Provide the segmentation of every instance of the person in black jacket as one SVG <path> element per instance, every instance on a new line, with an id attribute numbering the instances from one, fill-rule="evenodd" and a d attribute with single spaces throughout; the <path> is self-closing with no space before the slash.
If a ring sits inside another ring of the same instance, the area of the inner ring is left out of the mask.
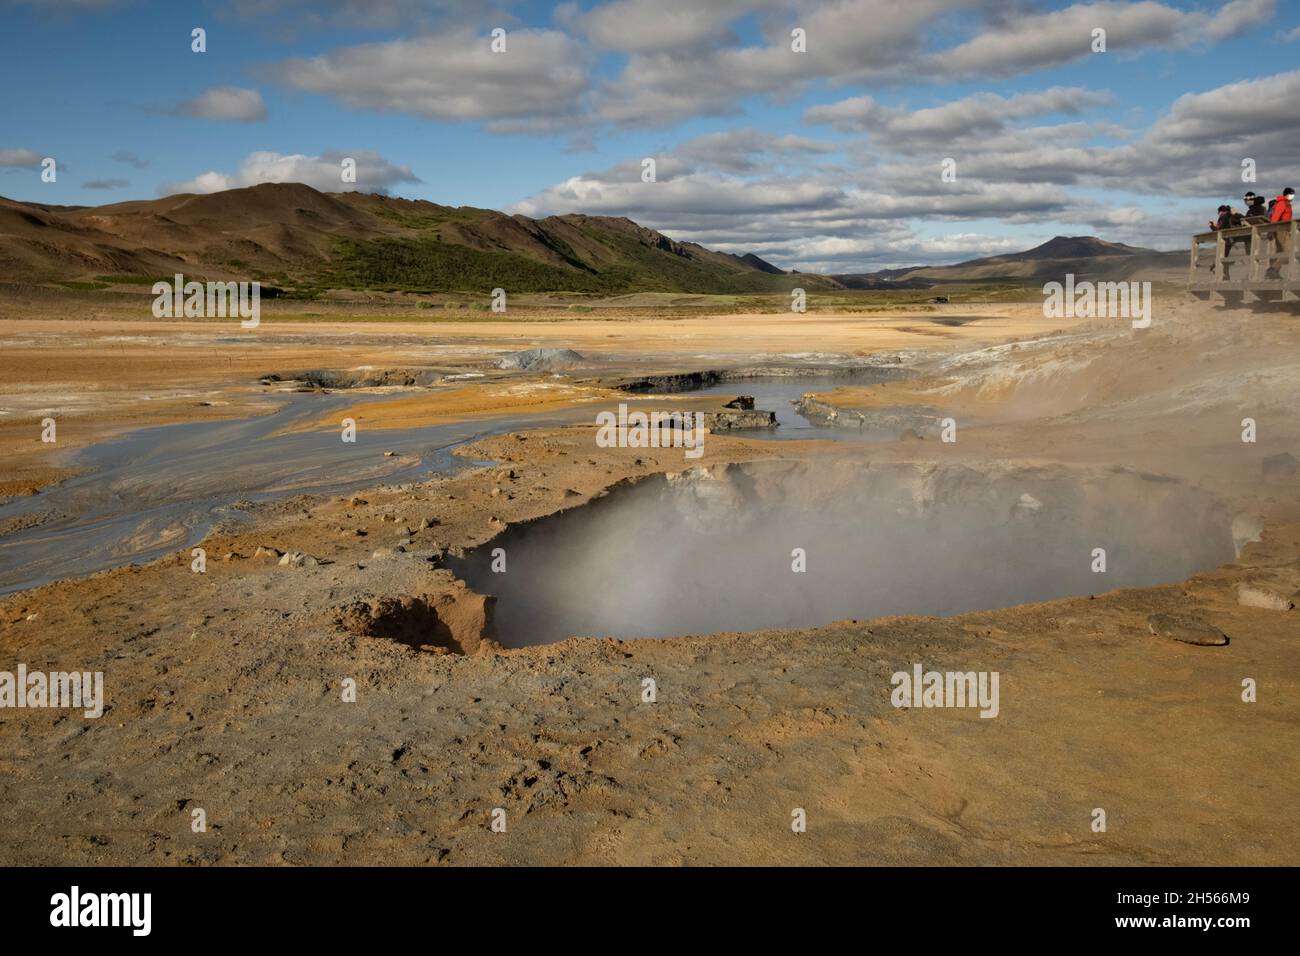
<path id="1" fill-rule="evenodd" d="M 1260 217 L 1268 218 L 1269 213 L 1263 197 L 1259 196 L 1252 192 L 1248 192 L 1244 198 L 1247 208 L 1245 214 L 1245 218 Z"/>
<path id="2" fill-rule="evenodd" d="M 1212 231 L 1219 231 L 1239 227 L 1244 224 L 1244 218 L 1241 213 L 1235 212 L 1227 205 L 1220 205 L 1217 210 L 1219 214 L 1217 221 L 1209 223 Z M 1224 237 L 1224 256 L 1226 260 L 1237 243 L 1244 243 L 1249 247 L 1249 238 L 1236 239 Z M 1229 264 L 1225 261 L 1222 279 L 1229 279 Z M 1211 266 L 1211 272 L 1215 271 L 1215 267 Z"/>

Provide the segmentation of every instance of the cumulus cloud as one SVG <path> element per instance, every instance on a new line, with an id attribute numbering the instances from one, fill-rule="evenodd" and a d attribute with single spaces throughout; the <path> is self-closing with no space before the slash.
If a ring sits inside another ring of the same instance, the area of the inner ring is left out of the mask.
<path id="1" fill-rule="evenodd" d="M 676 157 L 688 162 L 695 162 L 738 173 L 752 173 L 764 169 L 771 169 L 786 160 L 804 160 L 836 151 L 837 146 L 830 142 L 792 135 L 776 135 L 750 127 L 702 135 L 685 144 L 675 151 Z"/>
<path id="2" fill-rule="evenodd" d="M 843 131 L 870 132 L 913 139 L 948 140 L 973 134 L 984 135 L 1006 129 L 1012 120 L 1055 114 L 1076 114 L 1114 101 L 1110 94 L 1077 87 L 1054 87 L 1040 92 L 1022 93 L 1007 97 L 991 93 L 979 93 L 936 107 L 913 111 L 880 105 L 869 97 L 858 97 L 811 108 L 805 112 L 804 119 L 811 123 L 825 123 Z"/>
<path id="3" fill-rule="evenodd" d="M 640 160 L 628 160 L 606 169 L 571 177 L 517 204 L 513 211 L 532 216 L 569 212 L 625 216 L 679 238 L 738 254 L 753 251 L 784 267 L 815 271 L 862 271 L 869 262 L 880 265 L 881 256 L 907 254 L 909 261 L 932 261 L 951 249 L 933 242 L 924 249 L 913 235 L 913 225 L 922 218 L 961 220 L 994 215 L 1048 216 L 1069 209 L 1069 197 L 1059 189 L 966 183 L 942 193 L 891 192 L 845 180 L 841 170 L 812 168 L 797 174 L 768 162 L 770 156 L 824 157 L 829 145 L 796 137 L 770 136 L 748 128 L 698 137 L 657 158 L 656 182 L 642 182 Z M 996 246 L 972 241 L 964 250 L 980 253 Z"/>
<path id="4" fill-rule="evenodd" d="M 348 107 L 407 113 L 426 118 L 474 120 L 549 120 L 578 113 L 580 99 L 588 87 L 588 51 L 564 33 L 549 30 L 523 29 L 507 32 L 507 53 L 492 53 L 490 36 L 465 30 L 344 48 L 322 56 L 287 61 L 271 69 L 273 78 L 295 89 L 336 97 Z"/>
<path id="5" fill-rule="evenodd" d="M 18 168 L 39 166 L 44 156 L 34 150 L 19 148 L 0 148 L 0 167 L 14 167 Z"/>
<path id="6" fill-rule="evenodd" d="M 561 9 L 559 18 L 566 26 L 584 33 L 597 47 L 625 52 L 647 52 L 683 50 L 731 37 L 728 26 L 737 18 L 755 11 L 779 7 L 777 0 L 713 0 L 705 3 L 698 0 L 613 0 L 581 14 L 573 4 Z"/>
<path id="7" fill-rule="evenodd" d="M 329 152 L 314 156 L 263 151 L 249 154 L 234 173 L 207 171 L 187 181 L 164 185 L 159 190 L 160 195 L 183 193 L 208 193 L 266 183 L 299 182 L 327 192 L 358 191 L 384 193 L 397 184 L 421 182 L 407 166 L 394 164 L 373 151 Z M 341 175 L 342 161 L 349 157 L 356 160 L 356 183 L 343 183 Z"/>
<path id="8" fill-rule="evenodd" d="M 1181 96 L 1143 133 L 1085 119 L 1048 125 L 1016 125 L 1013 121 L 1049 115 L 1085 113 L 1110 101 L 1104 93 L 1059 87 L 1007 97 L 979 94 L 936 108 L 908 111 L 858 97 L 810 110 L 811 118 L 856 131 L 871 130 L 871 139 L 839 144 L 771 134 L 748 128 L 698 137 L 657 158 L 657 182 L 642 183 L 637 158 L 568 178 L 520 202 L 515 210 L 532 216 L 574 211 L 628 216 L 674 236 L 728 251 L 754 251 L 786 268 L 862 271 L 896 261 L 900 251 L 938 255 L 943 245 L 910 246 L 920 224 L 998 221 L 1009 225 L 1042 225 L 1047 235 L 1074 227 L 1131 243 L 1167 247 L 1182 245 L 1196 199 L 1240 196 L 1242 159 L 1251 157 L 1274 188 L 1300 180 L 1292 128 L 1275 121 L 1300 100 L 1300 70 Z M 941 180 L 943 158 L 956 159 L 957 181 Z M 977 245 L 984 233 L 966 229 L 950 234 Z M 992 254 L 998 244 L 986 242 L 970 254 Z M 1186 197 L 1188 213 L 1178 213 L 1179 197 Z M 842 149 L 843 161 L 829 151 Z"/>
<path id="9" fill-rule="evenodd" d="M 744 44 L 723 25 L 741 14 L 737 4 L 708 5 L 708 12 L 653 23 L 652 5 L 642 0 L 624 0 L 617 4 L 599 8 L 579 19 L 601 44 L 621 44 L 631 54 L 621 74 L 602 85 L 595 100 L 595 119 L 620 124 L 669 124 L 694 115 L 727 115 L 738 112 L 745 96 L 787 97 L 813 84 L 893 84 L 903 75 L 938 82 L 993 76 L 1010 76 L 1060 66 L 1092 55 L 1092 29 L 1106 29 L 1109 55 L 1123 55 L 1147 48 L 1178 48 L 1220 41 L 1269 22 L 1275 0 L 1231 0 L 1213 12 L 1187 11 L 1157 1 L 1082 3 L 1036 14 L 998 0 L 834 0 L 798 2 L 762 18 L 762 42 Z M 647 21 L 644 31 L 619 30 L 612 12 L 624 8 Z M 792 52 L 789 33 L 795 26 L 806 31 L 807 53 Z M 935 38 L 954 37 L 957 41 L 936 47 Z"/>
<path id="10" fill-rule="evenodd" d="M 171 111 L 178 115 L 190 117 L 223 121 L 256 122 L 266 119 L 268 114 L 260 93 L 256 90 L 236 87 L 216 87 L 206 91 L 195 98 L 177 104 Z"/>
<path id="11" fill-rule="evenodd" d="M 669 125 L 695 116 L 724 116 L 742 113 L 746 97 L 787 99 L 815 86 L 896 85 L 902 76 L 926 83 L 1020 74 L 1060 66 L 1091 56 L 1092 30 L 1106 29 L 1109 55 L 1121 56 L 1152 48 L 1176 49 L 1218 42 L 1269 22 L 1276 0 L 1229 0 L 1210 10 L 1184 10 L 1171 2 L 1102 0 L 1048 10 L 1044 0 L 907 0 L 711 0 L 609 0 L 586 9 L 573 1 L 555 8 L 556 29 L 511 29 L 506 55 L 490 52 L 486 15 L 476 16 L 470 29 L 459 1 L 425 5 L 415 0 L 382 0 L 379 9 L 396 20 L 408 19 L 414 9 L 435 9 L 451 23 L 418 36 L 340 48 L 316 57 L 291 59 L 268 68 L 268 76 L 290 88 L 331 96 L 353 108 L 400 112 L 426 118 L 485 121 L 504 132 L 567 132 L 580 142 L 601 126 Z M 299 10 L 306 0 L 241 0 L 246 11 Z M 591 75 L 596 58 L 607 51 L 623 57 L 616 74 L 598 79 Z M 322 10 L 330 16 L 350 16 L 357 0 L 331 0 Z M 807 52 L 791 50 L 791 30 L 806 32 Z M 1051 107 L 1024 102 L 1026 111 Z"/>
<path id="12" fill-rule="evenodd" d="M 1148 47 L 1185 47 L 1198 42 L 1224 40 L 1254 26 L 1268 22 L 1275 10 L 1275 0 L 1232 0 L 1214 13 L 1189 12 L 1151 0 L 1135 3 L 1106 2 L 1076 4 L 1061 10 L 1029 15 L 1019 11 L 1012 12 L 976 36 L 952 48 L 924 57 L 922 66 L 937 76 L 952 78 L 981 78 L 1010 75 L 1051 67 L 1092 56 L 1092 31 L 1099 28 L 1106 30 L 1106 55 L 1124 54 Z"/>

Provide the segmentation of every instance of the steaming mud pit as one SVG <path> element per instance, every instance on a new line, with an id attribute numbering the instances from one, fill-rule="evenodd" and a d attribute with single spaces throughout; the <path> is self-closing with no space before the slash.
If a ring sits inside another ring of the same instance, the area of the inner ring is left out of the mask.
<path id="1" fill-rule="evenodd" d="M 702 468 L 621 487 L 593 503 L 512 529 L 451 566 L 478 591 L 495 596 L 497 637 L 508 647 L 542 644 L 580 635 L 640 638 L 776 627 L 813 626 L 840 619 L 905 614 L 953 614 L 1107 590 L 1175 581 L 1234 558 L 1230 513 L 1211 495 L 1174 480 L 1120 469 L 1082 472 L 1058 467 L 981 472 L 966 466 L 898 465 L 832 460 L 813 463 L 773 461 Z"/>

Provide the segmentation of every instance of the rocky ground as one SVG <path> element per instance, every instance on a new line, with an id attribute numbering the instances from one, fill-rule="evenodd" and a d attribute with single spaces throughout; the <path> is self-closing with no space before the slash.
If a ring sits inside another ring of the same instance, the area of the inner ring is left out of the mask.
<path id="1" fill-rule="evenodd" d="M 893 415 L 899 438 L 885 443 L 777 442 L 714 433 L 701 460 L 685 462 L 680 450 L 600 449 L 589 425 L 528 431 L 482 441 L 463 454 L 494 464 L 426 482 L 361 488 L 345 496 L 288 498 L 257 507 L 252 524 L 221 527 L 206 539 L 207 573 L 192 573 L 190 552 L 0 598 L 0 646 L 5 660 L 35 669 L 103 670 L 109 708 L 100 720 L 56 710 L 0 710 L 0 864 L 483 863 L 709 864 L 728 863 L 1295 864 L 1300 861 L 1299 783 L 1291 768 L 1300 738 L 1300 610 L 1290 609 L 1300 588 L 1300 422 L 1300 325 L 1295 316 L 1168 304 L 1149 331 L 1102 323 L 1039 332 L 1020 326 L 985 336 L 882 334 L 882 348 L 908 349 L 915 378 L 813 394 L 828 415 Z M 520 523 L 583 504 L 624 481 L 757 459 L 846 459 L 926 466 L 1108 468 L 1201 487 L 1224 501 L 1240 551 L 1235 561 L 1179 582 L 961 615 L 842 621 L 815 628 L 629 641 L 582 638 L 507 650 L 493 640 L 490 603 L 456 580 L 446 561 Z M 1000 714 L 890 706 L 891 674 L 919 662 L 939 670 L 1000 672 Z M 825 352 L 869 351 L 870 334 L 847 317 L 825 325 Z M 1228 638 L 1213 646 L 1181 641 L 1205 631 Z M 788 348 L 784 330 L 749 351 Z M 403 392 L 402 421 L 439 411 L 414 409 Z M 945 418 L 956 422 L 956 442 L 940 441 Z M 791 831 L 794 810 L 806 811 L 807 832 Z M 1249 417 L 1257 441 L 1241 441 Z"/>

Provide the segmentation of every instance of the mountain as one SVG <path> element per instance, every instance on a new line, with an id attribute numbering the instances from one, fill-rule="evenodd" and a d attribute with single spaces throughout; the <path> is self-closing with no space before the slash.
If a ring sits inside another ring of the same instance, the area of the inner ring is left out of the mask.
<path id="1" fill-rule="evenodd" d="M 908 288 L 908 283 L 993 282 L 1021 283 L 1059 280 L 1067 273 L 1073 273 L 1078 280 L 1134 281 L 1138 280 L 1181 281 L 1185 278 L 1188 256 L 1183 252 L 1165 252 L 1106 241 L 1092 236 L 1072 237 L 1058 236 L 1030 250 L 970 260 L 947 266 L 919 266 L 884 270 L 864 275 L 841 275 L 833 277 L 849 288 Z M 878 284 L 864 286 L 864 281 Z"/>
<path id="2" fill-rule="evenodd" d="M 839 287 L 825 277 L 789 275 L 752 254 L 740 257 L 677 241 L 625 218 L 570 214 L 537 219 L 490 210 L 359 193 L 323 193 L 301 183 L 266 184 L 203 195 L 187 194 L 94 207 L 62 207 L 0 199 L 0 276 L 42 281 L 76 281 L 168 277 L 178 272 L 201 279 L 252 279 L 308 295 L 332 288 L 486 293 L 499 286 L 513 292 L 559 291 L 605 293 L 656 291 L 699 293 L 779 292 L 801 285 L 812 290 Z"/>
<path id="3" fill-rule="evenodd" d="M 203 195 L 187 194 L 94 207 L 57 206 L 0 199 L 0 279 L 46 282 L 146 282 L 180 273 L 197 279 L 253 280 L 297 294 L 312 295 L 331 289 L 488 293 L 497 286 L 513 292 L 562 292 L 616 294 L 632 292 L 729 293 L 778 293 L 802 286 L 810 292 L 925 288 L 944 283 L 1039 283 L 1074 273 L 1078 279 L 1183 279 L 1186 254 L 1159 252 L 1088 237 L 1057 237 L 1031 250 L 940 266 L 921 266 L 833 276 L 786 272 L 751 253 L 739 257 L 674 239 L 625 218 L 568 214 L 537 219 L 471 207 L 453 207 L 374 194 L 323 193 L 301 183 L 267 184 Z"/>
<path id="4" fill-rule="evenodd" d="M 741 257 L 741 261 L 746 263 L 759 270 L 767 273 L 777 275 L 784 274 L 784 271 L 772 264 L 764 260 L 752 253 L 748 253 Z"/>

